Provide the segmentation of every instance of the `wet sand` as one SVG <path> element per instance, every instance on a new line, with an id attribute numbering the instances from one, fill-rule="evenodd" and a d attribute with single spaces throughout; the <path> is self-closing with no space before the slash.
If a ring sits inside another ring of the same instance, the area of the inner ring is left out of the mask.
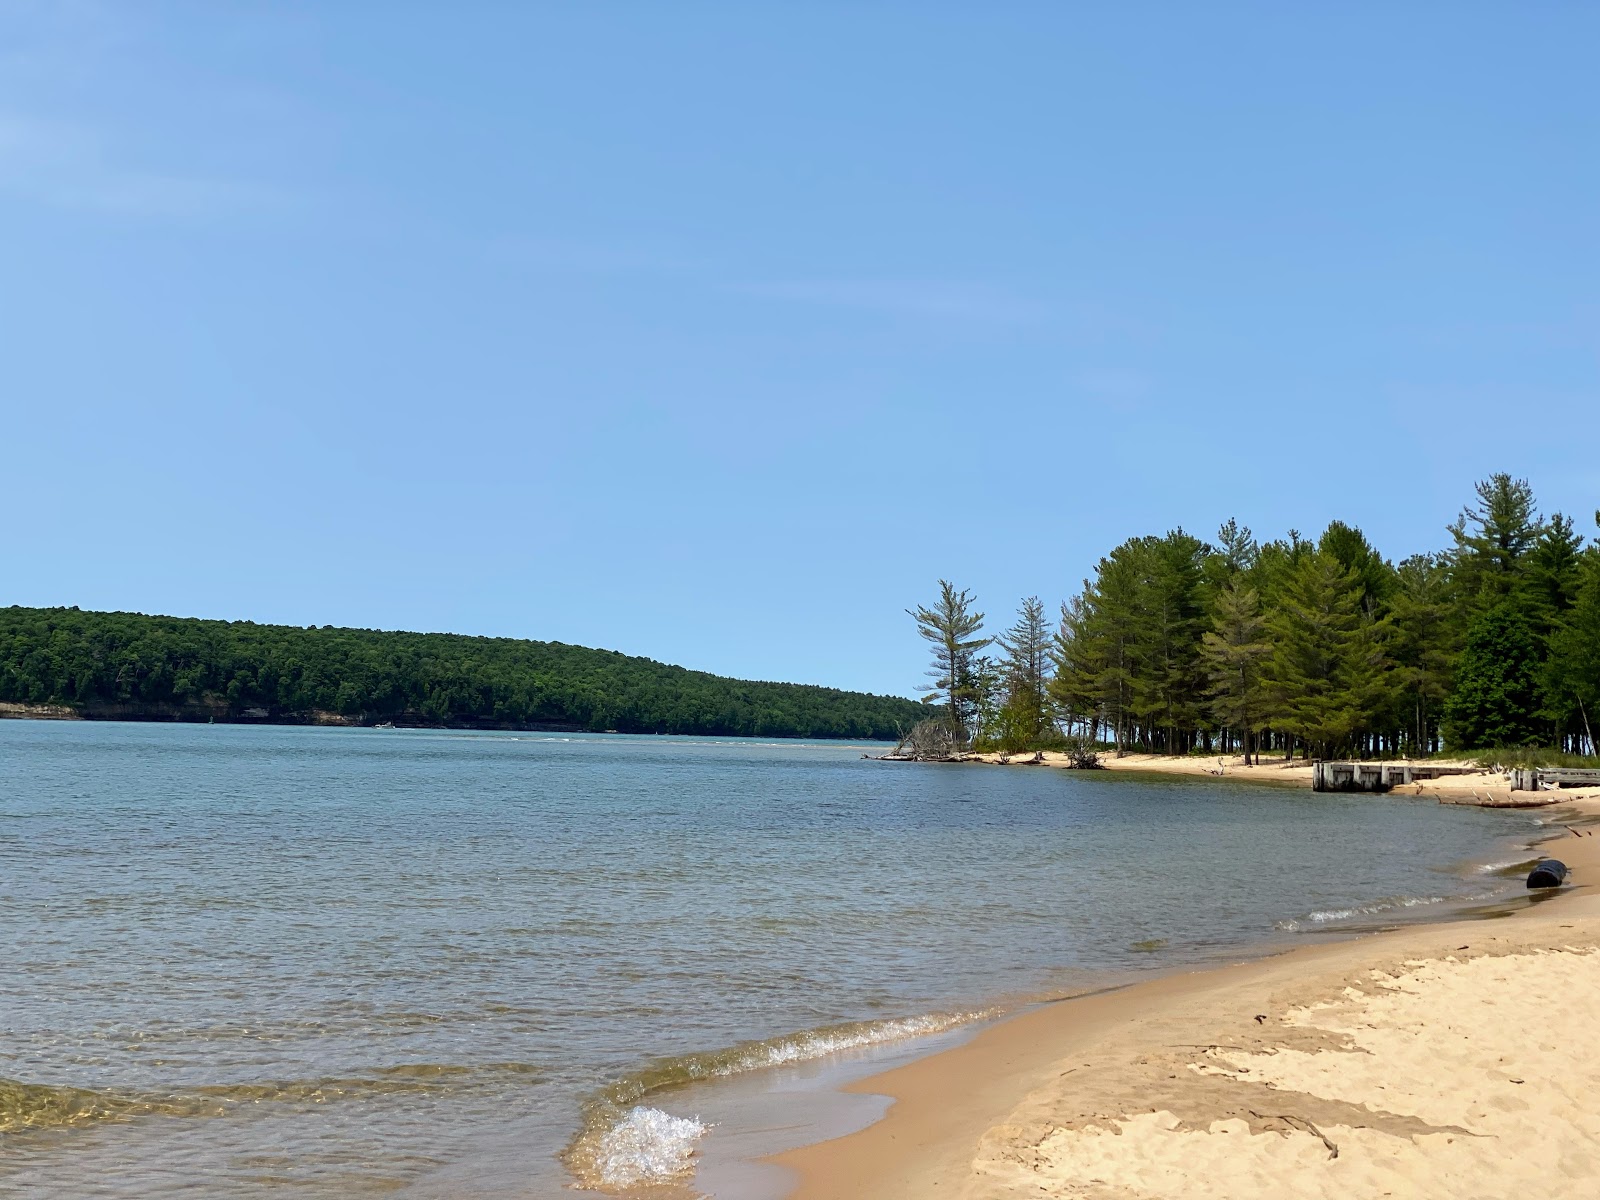
<path id="1" fill-rule="evenodd" d="M 795 1200 L 989 1200 L 1000 1197 L 1199 1198 L 1408 1196 L 1468 1200 L 1522 1191 L 1530 1172 L 1571 1195 L 1588 1194 L 1600 1180 L 1600 1124 L 1591 1101 L 1600 1091 L 1600 1055 L 1590 1038 L 1600 1016 L 1600 801 L 1579 799 L 1547 812 L 1555 838 L 1537 851 L 1565 860 L 1573 874 L 1559 893 L 1530 893 L 1504 905 L 1504 919 L 1411 926 L 1347 942 L 1306 947 L 1260 961 L 1160 978 L 1111 993 L 1042 1006 L 984 1030 L 967 1043 L 854 1084 L 849 1090 L 893 1098 L 885 1119 L 857 1133 L 775 1157 L 796 1175 Z"/>

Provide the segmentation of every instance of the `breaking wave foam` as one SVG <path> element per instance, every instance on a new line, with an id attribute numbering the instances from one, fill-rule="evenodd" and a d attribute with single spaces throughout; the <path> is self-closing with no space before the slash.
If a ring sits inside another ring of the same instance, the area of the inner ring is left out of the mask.
<path id="1" fill-rule="evenodd" d="M 935 1034 L 993 1015 L 993 1009 L 835 1025 L 740 1045 L 724 1050 L 664 1059 L 605 1088 L 586 1105 L 584 1127 L 563 1155 L 569 1168 L 583 1185 L 616 1190 L 670 1179 L 692 1170 L 693 1147 L 706 1128 L 700 1121 L 676 1117 L 639 1103 L 648 1096 L 695 1082 L 823 1058 L 836 1053 Z"/>
<path id="2" fill-rule="evenodd" d="M 1277 921 L 1274 926 L 1280 931 L 1293 932 L 1316 926 L 1363 916 L 1372 916 L 1417 907 L 1448 902 L 1449 897 L 1436 896 L 1428 897 L 1403 896 L 1388 898 L 1368 905 L 1313 911 L 1302 918 Z"/>
<path id="3" fill-rule="evenodd" d="M 706 1126 L 696 1119 L 675 1117 L 657 1108 L 637 1106 L 599 1137 L 595 1157 L 595 1167 L 599 1183 L 610 1188 L 627 1188 L 649 1183 L 659 1183 L 688 1173 L 692 1170 L 696 1144 L 706 1131 Z"/>
<path id="4" fill-rule="evenodd" d="M 1492 874 L 1507 873 L 1523 869 L 1531 869 L 1538 859 L 1525 856 L 1519 859 L 1500 862 L 1482 864 L 1475 868 L 1478 874 Z"/>

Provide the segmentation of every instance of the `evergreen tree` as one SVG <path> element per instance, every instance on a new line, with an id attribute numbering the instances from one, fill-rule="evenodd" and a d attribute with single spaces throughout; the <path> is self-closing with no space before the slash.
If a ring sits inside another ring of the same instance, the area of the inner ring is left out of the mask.
<path id="1" fill-rule="evenodd" d="M 1246 766 L 1252 763 L 1252 734 L 1262 715 L 1266 695 L 1262 675 L 1265 660 L 1273 649 L 1264 636 L 1264 620 L 1260 612 L 1259 597 L 1254 589 L 1230 584 L 1216 597 L 1214 628 L 1203 635 L 1202 654 L 1210 680 L 1211 710 L 1224 727 L 1238 733 Z"/>
<path id="2" fill-rule="evenodd" d="M 1096 645 L 1090 633 L 1090 611 L 1084 597 L 1092 586 L 1085 580 L 1083 592 L 1062 603 L 1059 624 L 1052 640 L 1051 659 L 1054 670 L 1048 685 L 1049 695 L 1057 710 L 1070 727 L 1079 722 L 1084 724 L 1084 737 L 1094 740 L 1101 710 L 1095 654 Z"/>
<path id="3" fill-rule="evenodd" d="M 1276 608 L 1278 598 L 1302 560 L 1317 549 L 1312 543 L 1301 538 L 1299 531 L 1291 529 L 1286 540 L 1280 539 L 1261 545 L 1250 573 L 1250 582 L 1258 591 L 1264 611 L 1270 612 Z"/>
<path id="4" fill-rule="evenodd" d="M 1093 586 L 1086 584 L 1083 595 L 1086 608 L 1084 653 L 1081 658 L 1090 672 L 1083 685 L 1095 695 L 1100 719 L 1111 728 L 1116 752 L 1120 758 L 1128 741 L 1137 679 L 1136 664 L 1142 567 L 1133 543 L 1125 543 L 1099 562 Z"/>
<path id="5" fill-rule="evenodd" d="M 1136 639 L 1139 633 L 1139 583 L 1142 577 L 1141 566 L 1127 541 L 1101 560 L 1094 574 L 1094 588 L 1084 594 L 1090 605 L 1090 635 L 1093 645 L 1094 681 L 1098 687 L 1101 710 L 1110 726 L 1118 757 L 1126 753 L 1134 698 Z"/>
<path id="6" fill-rule="evenodd" d="M 1376 614 L 1392 593 L 1395 585 L 1393 568 L 1384 560 L 1359 529 L 1337 520 L 1330 523 L 1318 542 L 1318 550 L 1334 559 L 1344 570 L 1353 574 L 1361 590 L 1361 608 L 1367 613 Z"/>
<path id="7" fill-rule="evenodd" d="M 1600 720 L 1600 547 L 1590 547 L 1579 563 L 1579 580 L 1572 604 L 1558 619 L 1549 641 L 1549 653 L 1543 679 L 1546 706 L 1560 723 L 1572 725 L 1590 754 L 1600 754 L 1594 731 Z M 1600 525 L 1600 512 L 1595 517 Z"/>
<path id="8" fill-rule="evenodd" d="M 1458 645 L 1449 619 L 1447 570 L 1437 555 L 1415 555 L 1402 562 L 1396 573 L 1396 589 L 1390 601 L 1393 633 L 1392 653 L 1396 666 L 1398 705 L 1396 714 L 1414 754 L 1425 755 L 1433 751 L 1439 711 L 1450 689 L 1451 669 Z"/>
<path id="9" fill-rule="evenodd" d="M 1526 560 L 1526 575 L 1530 605 L 1536 626 L 1541 635 L 1546 634 L 1574 604 L 1580 583 L 1583 537 L 1575 533 L 1573 520 L 1557 512 L 1545 523 Z"/>
<path id="10" fill-rule="evenodd" d="M 1535 633 L 1518 605 L 1504 599 L 1474 620 L 1456 671 L 1455 685 L 1443 713 L 1445 735 L 1452 746 L 1464 749 L 1534 745 L 1539 741 L 1538 725 L 1540 661 Z"/>
<path id="11" fill-rule="evenodd" d="M 1456 542 L 1452 556 L 1452 575 L 1464 615 L 1470 618 L 1505 602 L 1527 603 L 1524 589 L 1528 556 L 1543 532 L 1532 491 L 1526 480 L 1514 480 L 1509 474 L 1499 473 L 1476 485 L 1477 505 L 1463 510 L 1456 522 L 1447 528 Z"/>
<path id="12" fill-rule="evenodd" d="M 1202 566 L 1211 549 L 1179 528 L 1160 539 L 1144 539 L 1141 556 L 1146 564 L 1135 657 L 1140 669 L 1135 692 L 1138 713 L 1148 734 L 1157 735 L 1162 749 L 1169 753 L 1186 752 L 1202 711 L 1204 677 L 1199 648 L 1205 628 Z"/>
<path id="13" fill-rule="evenodd" d="M 1206 558 L 1203 567 L 1205 586 L 1205 599 L 1208 606 L 1213 603 L 1220 591 L 1243 575 L 1253 571 L 1259 558 L 1260 548 L 1249 528 L 1231 518 L 1219 528 L 1217 545 Z"/>
<path id="14" fill-rule="evenodd" d="M 1314 551 L 1302 557 L 1284 583 L 1278 606 L 1267 624 L 1274 645 L 1265 672 L 1271 697 L 1271 724 L 1303 739 L 1306 749 L 1327 756 L 1351 743 L 1353 736 L 1365 727 L 1385 681 L 1378 623 L 1362 617 L 1362 589 L 1354 572 L 1343 569 L 1333 557 Z"/>
<path id="15" fill-rule="evenodd" d="M 1240 525 L 1236 519 L 1231 518 L 1218 529 L 1218 544 L 1216 553 L 1226 568 L 1230 577 L 1249 571 L 1255 566 L 1259 553 L 1259 547 L 1249 527 Z"/>
<path id="16" fill-rule="evenodd" d="M 971 660 L 967 674 L 968 688 L 973 704 L 972 716 L 974 742 L 994 740 L 1001 725 L 1001 713 L 1006 700 L 1003 675 L 998 664 L 988 656 L 978 655 Z"/>
<path id="17" fill-rule="evenodd" d="M 964 743 L 970 735 L 969 723 L 972 715 L 974 686 L 972 663 L 977 652 L 990 644 L 991 639 L 979 636 L 985 615 L 974 611 L 975 600 L 965 588 L 959 591 L 947 580 L 939 580 L 940 594 L 933 609 L 921 606 L 906 612 L 914 618 L 920 635 L 933 645 L 933 664 L 927 675 L 933 681 L 921 687 L 930 699 L 943 692 L 952 733 L 958 743 Z"/>
<path id="18" fill-rule="evenodd" d="M 1050 659 L 1051 634 L 1043 605 L 1037 597 L 1027 597 L 1022 601 L 1016 623 L 997 640 L 1005 652 L 1003 667 L 1008 715 L 1022 742 L 1015 749 L 1036 745 L 1045 737 L 1049 727 L 1049 698 L 1047 690 Z"/>

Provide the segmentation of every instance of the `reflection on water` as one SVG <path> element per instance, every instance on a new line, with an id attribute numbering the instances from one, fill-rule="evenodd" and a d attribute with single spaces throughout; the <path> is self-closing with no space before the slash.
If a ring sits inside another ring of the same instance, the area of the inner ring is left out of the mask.
<path id="1" fill-rule="evenodd" d="M 1527 816 L 1364 796 L 1322 796 L 1203 780 L 864 763 L 859 747 L 670 739 L 0 721 L 0 936 L 9 950 L 0 982 L 0 1193 L 161 1197 L 187 1187 L 208 1196 L 559 1195 L 568 1179 L 560 1155 L 585 1172 L 648 1170 L 693 1140 L 692 1113 L 673 1107 L 678 1086 L 934 1029 L 1089 970 L 1140 970 L 1218 955 L 1272 936 L 1280 921 L 1339 926 L 1320 915 L 1480 894 L 1504 884 L 1443 869 L 1531 826 Z"/>

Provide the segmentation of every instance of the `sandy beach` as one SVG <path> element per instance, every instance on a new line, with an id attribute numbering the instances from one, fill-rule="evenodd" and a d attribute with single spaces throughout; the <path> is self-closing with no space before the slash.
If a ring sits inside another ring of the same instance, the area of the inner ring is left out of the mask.
<path id="1" fill-rule="evenodd" d="M 1573 870 L 1566 888 L 1513 899 L 1499 918 L 1407 927 L 1344 942 L 1302 948 L 1269 959 L 1159 979 L 1118 991 L 1045 1005 L 989 1028 L 964 1045 L 853 1085 L 854 1091 L 889 1095 L 895 1101 L 884 1120 L 858 1133 L 778 1157 L 799 1176 L 795 1200 L 987 1200 L 1018 1196 L 1246 1200 L 1258 1196 L 1495 1198 L 1524 1191 L 1530 1178 L 1567 1195 L 1588 1195 L 1600 1184 L 1600 1056 L 1591 1037 L 1600 1016 L 1600 800 L 1578 798 L 1548 811 L 1554 838 L 1528 855 L 1560 857 Z"/>
<path id="2" fill-rule="evenodd" d="M 1233 781 L 1306 788 L 1312 787 L 1313 764 L 1298 758 L 1289 761 L 1273 755 L 1247 767 L 1239 756 L 1171 756 L 1131 752 L 1119 758 L 1107 753 L 1100 760 L 1103 769 L 1120 772 L 1218 777 Z M 1434 797 L 1445 803 L 1482 803 L 1492 806 L 1531 803 L 1538 799 L 1530 793 L 1512 795 L 1509 776 L 1503 772 L 1480 769 L 1465 774 L 1445 776 L 1394 788 L 1395 794 Z M 1006 762 L 995 752 L 971 756 L 971 762 L 1026 767 L 1041 765 L 1061 769 L 1070 767 L 1067 755 L 1057 752 L 1043 752 L 1038 756 L 1043 763 L 1033 763 L 1033 753 L 1013 756 Z M 1547 797 L 1549 803 L 1600 799 L 1600 788 L 1566 789 Z M 1463 762 L 1430 762 L 1438 766 L 1477 766 Z"/>

